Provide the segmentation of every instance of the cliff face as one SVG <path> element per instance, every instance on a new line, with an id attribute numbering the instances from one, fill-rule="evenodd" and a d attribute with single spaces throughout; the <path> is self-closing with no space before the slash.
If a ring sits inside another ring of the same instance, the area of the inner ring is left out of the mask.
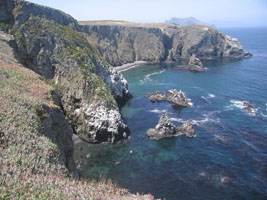
<path id="1" fill-rule="evenodd" d="M 87 37 L 88 41 L 98 50 L 105 60 L 114 66 L 120 65 L 126 63 L 133 62 L 137 60 L 143 60 L 159 62 L 160 61 L 165 60 L 166 56 L 165 37 L 162 33 L 160 29 L 155 28 L 133 27 L 111 26 L 106 25 L 102 26 L 96 25 L 91 26 L 84 26 L 83 31 L 88 34 Z"/>
<path id="2" fill-rule="evenodd" d="M 187 60 L 194 54 L 201 59 L 235 58 L 241 58 L 246 56 L 242 48 L 237 39 L 234 39 L 212 28 L 203 26 L 188 26 L 182 27 L 178 25 L 165 23 L 157 24 L 138 24 L 123 22 L 119 23 L 105 22 L 80 22 L 82 29 L 87 35 L 88 40 L 99 52 L 104 58 L 108 62 L 115 66 L 127 63 L 141 60 L 153 62 L 169 61 L 172 62 L 179 62 L 183 60 Z"/>
<path id="3" fill-rule="evenodd" d="M 6 149 L 10 148 L 7 158 L 11 162 L 15 159 L 13 154 L 15 150 L 22 151 L 26 154 L 36 151 L 36 153 L 50 150 L 56 144 L 60 160 L 56 155 L 53 159 L 53 155 L 46 152 L 44 155 L 40 155 L 39 159 L 46 164 L 51 158 L 51 166 L 58 164 L 67 167 L 69 171 L 77 175 L 78 173 L 73 157 L 74 149 L 74 144 L 72 140 L 73 131 L 69 124 L 66 122 L 64 114 L 60 108 L 60 101 L 56 100 L 57 94 L 53 87 L 42 81 L 38 75 L 32 71 L 23 67 L 14 56 L 14 52 L 9 43 L 13 40 L 13 36 L 0 31 L 0 84 L 1 88 L 0 93 L 0 106 L 1 110 L 0 115 L 0 131 L 3 135 L 0 139 L 0 144 L 5 144 L 4 146 L 0 145 L 0 148 Z M 30 165 L 30 158 L 26 156 L 21 157 L 17 155 L 16 156 L 20 157 L 21 169 L 24 170 L 25 165 Z M 43 140 L 47 142 L 48 146 L 43 143 L 35 144 L 37 140 Z M 5 163 L 11 166 L 16 165 L 15 163 Z M 50 138 L 49 141 L 46 137 Z M 1 150 L 1 153 L 5 151 Z"/>
<path id="4" fill-rule="evenodd" d="M 60 106 L 60 99 L 57 93 L 57 88 L 47 83 L 49 82 L 39 75 L 21 65 L 14 55 L 14 51 L 10 46 L 14 39 L 12 35 L 0 31 L 0 160 L 1 164 L 0 177 L 0 199 L 77 199 L 78 196 L 81 199 L 151 199 L 151 195 L 137 195 L 131 194 L 126 190 L 119 187 L 106 180 L 82 180 L 74 178 L 70 175 L 78 175 L 77 169 L 73 159 L 74 144 L 72 139 L 73 131 L 71 127 L 65 119 L 65 116 Z"/>
<path id="5" fill-rule="evenodd" d="M 76 134 L 81 138 L 86 141 L 94 143 L 105 142 L 114 142 L 127 138 L 129 134 L 129 130 L 122 120 L 117 102 L 122 103 L 126 101 L 130 96 L 129 92 L 127 88 L 127 83 L 123 76 L 102 60 L 92 48 L 82 33 L 79 33 L 79 25 L 73 18 L 59 11 L 45 7 L 22 1 L 1 1 L 0 7 L 2 11 L 10 7 L 6 15 L 6 19 L 10 19 L 2 22 L 12 26 L 11 32 L 14 36 L 13 46 L 16 50 L 17 57 L 22 64 L 43 76 L 55 85 L 59 91 L 61 102 L 61 106 L 65 112 L 67 121 L 71 124 Z"/>
<path id="6" fill-rule="evenodd" d="M 67 119 L 79 137 L 86 141 L 94 143 L 105 142 L 115 142 L 128 137 L 129 130 L 122 120 L 118 105 L 123 103 L 131 97 L 127 87 L 127 83 L 123 76 L 111 67 L 108 62 L 115 66 L 134 61 L 141 60 L 156 62 L 168 61 L 173 62 L 178 62 L 189 59 L 192 54 L 201 59 L 230 58 L 240 58 L 246 55 L 238 41 L 210 28 L 201 26 L 185 27 L 167 23 L 137 24 L 123 22 L 117 23 L 95 23 L 84 22 L 79 25 L 77 21 L 70 16 L 60 11 L 19 0 L 0 0 L 1 17 L 0 28 L 4 30 L 8 30 L 13 34 L 15 39 L 11 42 L 16 51 L 17 57 L 22 64 L 54 83 L 59 90 L 61 102 L 61 106 L 65 113 Z"/>

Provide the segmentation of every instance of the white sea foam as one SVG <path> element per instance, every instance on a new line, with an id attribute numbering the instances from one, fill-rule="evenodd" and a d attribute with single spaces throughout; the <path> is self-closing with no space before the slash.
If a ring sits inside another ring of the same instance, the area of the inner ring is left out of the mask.
<path id="1" fill-rule="evenodd" d="M 217 97 L 213 94 L 208 94 L 208 97 L 210 98 L 214 98 Z"/>
<path id="2" fill-rule="evenodd" d="M 234 108 L 238 108 L 242 110 L 244 110 L 245 107 L 244 104 L 245 101 L 234 100 L 230 100 L 231 104 L 232 105 L 226 106 L 226 111 L 229 110 L 233 110 Z M 251 116 L 255 116 L 257 111 L 256 107 L 255 110 L 251 112 L 247 112 L 247 114 Z"/>
<path id="3" fill-rule="evenodd" d="M 263 113 L 261 113 L 261 116 L 265 119 L 267 119 L 267 115 Z"/>
<path id="4" fill-rule="evenodd" d="M 225 137 L 218 134 L 214 134 L 213 137 L 214 135 L 215 140 L 225 141 Z"/>
<path id="5" fill-rule="evenodd" d="M 192 86 L 192 88 L 197 89 L 203 90 L 203 89 L 197 86 Z"/>
<path id="6" fill-rule="evenodd" d="M 180 118 L 170 118 L 170 120 L 175 122 L 184 123 L 188 122 L 190 120 L 184 120 Z"/>
<path id="7" fill-rule="evenodd" d="M 148 112 L 150 112 L 160 114 L 164 111 L 163 110 L 155 109 L 151 110 L 148 110 Z"/>
<path id="8" fill-rule="evenodd" d="M 201 98 L 205 100 L 209 103 L 211 104 L 211 101 L 208 99 L 213 98 L 217 97 L 215 95 L 210 93 L 210 94 L 207 95 L 209 96 L 201 96 Z"/>
<path id="9" fill-rule="evenodd" d="M 201 115 L 205 118 L 200 119 L 196 119 L 186 120 L 179 118 L 170 118 L 171 121 L 179 122 L 180 123 L 184 123 L 189 122 L 193 124 L 193 125 L 200 126 L 208 122 L 216 123 L 220 123 L 220 119 L 218 118 L 214 118 L 213 115 L 216 111 L 212 111 L 212 112 L 207 113 L 209 114 L 205 114 Z"/>
<path id="10" fill-rule="evenodd" d="M 144 80 L 139 80 L 139 81 L 141 84 L 142 86 L 144 84 Z"/>
<path id="11" fill-rule="evenodd" d="M 144 80 L 149 81 L 151 81 L 151 78 L 149 77 L 160 74 L 166 71 L 165 69 L 163 70 L 162 70 L 158 72 L 154 72 L 150 74 L 147 74 L 144 79 Z"/>
<path id="12" fill-rule="evenodd" d="M 193 107 L 193 104 L 190 98 L 187 98 L 188 102 L 188 104 L 191 106 L 189 107 Z M 184 94 L 184 96 L 185 96 L 185 95 Z"/>
<path id="13" fill-rule="evenodd" d="M 205 100 L 209 103 L 211 103 L 209 99 L 207 97 L 203 96 L 200 97 Z"/>
<path id="14" fill-rule="evenodd" d="M 242 109 L 244 109 L 245 108 L 244 103 L 244 101 L 234 100 L 230 100 L 230 101 L 232 104 L 232 106 Z"/>

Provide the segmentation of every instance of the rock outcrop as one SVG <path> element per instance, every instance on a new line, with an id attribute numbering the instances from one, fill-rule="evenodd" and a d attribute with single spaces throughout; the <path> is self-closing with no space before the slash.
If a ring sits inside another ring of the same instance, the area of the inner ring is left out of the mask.
<path id="1" fill-rule="evenodd" d="M 248 101 L 244 101 L 243 104 L 243 109 L 247 111 L 252 114 L 255 114 L 256 112 L 256 110 L 253 105 L 251 105 Z"/>
<path id="2" fill-rule="evenodd" d="M 200 59 L 198 58 L 193 54 L 190 58 L 188 64 L 189 65 L 184 65 L 179 68 L 184 69 L 186 69 L 192 71 L 199 71 L 197 72 L 207 71 L 207 68 L 203 67 L 203 65 Z"/>
<path id="3" fill-rule="evenodd" d="M 189 59 L 193 54 L 200 59 L 239 58 L 248 57 L 249 54 L 245 53 L 237 39 L 228 36 L 212 28 L 204 26 L 188 26 L 182 27 L 178 25 L 167 23 L 162 23 L 140 24 L 127 22 L 105 21 L 87 21 L 78 23 L 83 26 L 81 28 L 87 35 L 87 39 L 98 51 L 105 60 L 114 66 L 118 66 L 127 63 L 131 63 L 142 60 L 152 62 L 169 62 L 188 63 Z"/>
<path id="4" fill-rule="evenodd" d="M 164 93 L 159 91 L 157 92 L 151 92 L 144 96 L 147 98 L 151 101 L 154 102 L 167 101 L 174 105 L 184 107 L 191 107 L 191 105 L 188 99 L 187 99 L 182 91 L 178 91 L 175 89 L 171 90 L 165 90 Z"/>
<path id="5" fill-rule="evenodd" d="M 193 65 L 197 66 L 202 67 L 203 65 L 200 59 L 198 58 L 193 54 L 190 58 L 189 61 L 188 65 L 189 63 L 189 65 Z"/>
<path id="6" fill-rule="evenodd" d="M 44 134 L 45 135 L 49 138 L 50 138 L 53 143 L 57 144 L 58 147 L 60 152 L 60 159 L 65 165 L 70 172 L 77 176 L 79 173 L 76 165 L 74 161 L 74 143 L 72 139 L 73 131 L 71 127 L 65 119 L 64 113 L 63 112 L 60 108 L 59 106 L 54 106 L 56 107 L 51 109 L 51 108 L 43 106 L 42 108 L 38 110 L 39 117 L 41 118 L 42 126 L 42 130 Z"/>
<path id="7" fill-rule="evenodd" d="M 79 32 L 80 28 L 76 20 L 63 12 L 20 0 L 9 0 L 4 2 L 1 1 L 1 10 L 8 10 L 5 14 L 3 23 L 9 24 L 12 28 L 12 32 L 14 35 L 13 45 L 16 50 L 17 57 L 22 64 L 28 68 L 43 76 L 58 89 L 58 93 L 60 94 L 61 104 L 67 119 L 74 131 L 79 137 L 88 142 L 98 143 L 103 142 L 116 142 L 129 136 L 129 128 L 123 123 L 118 103 L 122 104 L 130 98 L 130 94 L 127 87 L 127 82 L 121 74 L 115 70 L 99 56 L 97 52 L 91 47 L 83 33 Z"/>
<path id="8" fill-rule="evenodd" d="M 160 118 L 158 123 L 155 128 L 152 128 L 147 131 L 147 135 L 149 138 L 150 139 L 160 139 L 164 138 L 177 136 L 182 135 L 184 135 L 188 137 L 194 137 L 196 136 L 195 131 L 193 127 L 189 122 L 185 123 L 180 126 L 175 126 L 170 120 L 167 114 L 167 111 L 163 111 L 162 115 Z"/>

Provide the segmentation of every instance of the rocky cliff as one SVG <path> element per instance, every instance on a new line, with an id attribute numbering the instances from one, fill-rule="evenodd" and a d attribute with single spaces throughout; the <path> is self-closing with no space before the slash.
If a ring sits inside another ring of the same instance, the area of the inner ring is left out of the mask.
<path id="1" fill-rule="evenodd" d="M 108 62 L 115 66 L 121 65 L 127 63 L 141 60 L 153 62 L 161 62 L 165 61 L 170 62 L 179 62 L 188 61 L 193 54 L 200 59 L 236 58 L 242 58 L 247 56 L 237 39 L 228 36 L 212 28 L 204 26 L 188 26 L 182 27 L 178 25 L 167 23 L 135 24 L 137 23 L 106 21 L 82 21 L 84 22 L 79 22 L 82 27 L 82 31 L 86 33 L 88 41 L 93 45 L 104 58 Z"/>
<path id="2" fill-rule="evenodd" d="M 1 23 L 9 27 L 9 31 L 14 35 L 14 41 L 11 42 L 16 51 L 16 56 L 21 63 L 28 68 L 43 76 L 57 87 L 60 95 L 61 105 L 67 120 L 71 125 L 77 135 L 82 139 L 88 142 L 96 143 L 103 142 L 116 142 L 122 139 L 126 139 L 129 134 L 129 129 L 123 122 L 119 110 L 118 103 L 123 103 L 130 97 L 126 81 L 121 74 L 112 69 L 97 53 L 90 45 L 82 33 L 79 32 L 80 27 L 74 19 L 60 11 L 19 0 L 0 1 L 0 7 L 2 16 Z"/>
<path id="3" fill-rule="evenodd" d="M 150 195 L 134 195 L 112 183 L 109 179 L 93 180 L 78 179 L 71 175 L 78 175 L 77 169 L 73 159 L 74 144 L 72 139 L 73 131 L 71 127 L 67 122 L 60 106 L 60 99 L 57 94 L 57 88 L 42 77 L 31 70 L 21 65 L 14 55 L 14 50 L 10 46 L 14 36 L 0 31 L 0 161 L 1 165 L 0 176 L 0 199 L 99 199 L 136 200 L 155 199 Z"/>
<path id="4" fill-rule="evenodd" d="M 162 23 L 140 24 L 124 22 L 101 21 L 95 22 L 78 22 L 70 16 L 60 11 L 20 0 L 0 0 L 1 29 L 14 35 L 14 39 L 11 43 L 16 52 L 17 59 L 24 65 L 54 83 L 60 92 L 61 106 L 69 122 L 77 135 L 84 140 L 92 143 L 107 142 L 115 142 L 128 137 L 129 130 L 122 120 L 119 110 L 118 104 L 122 104 L 130 98 L 130 94 L 127 88 L 127 82 L 122 75 L 112 68 L 108 63 L 115 66 L 130 62 L 141 60 L 153 62 L 182 62 L 189 59 L 193 54 L 200 59 L 233 58 L 241 58 L 247 56 L 238 41 L 211 28 L 200 26 L 190 26 L 182 27 L 174 24 Z"/>

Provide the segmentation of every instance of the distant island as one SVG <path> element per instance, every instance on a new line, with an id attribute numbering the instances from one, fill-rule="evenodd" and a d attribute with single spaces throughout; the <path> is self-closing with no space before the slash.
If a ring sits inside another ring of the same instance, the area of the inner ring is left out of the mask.
<path id="1" fill-rule="evenodd" d="M 164 22 L 177 24 L 179 25 L 184 26 L 196 25 L 200 25 L 207 26 L 215 28 L 215 25 L 204 22 L 197 19 L 193 17 L 189 17 L 187 18 L 172 18 L 169 20 L 167 20 Z"/>

